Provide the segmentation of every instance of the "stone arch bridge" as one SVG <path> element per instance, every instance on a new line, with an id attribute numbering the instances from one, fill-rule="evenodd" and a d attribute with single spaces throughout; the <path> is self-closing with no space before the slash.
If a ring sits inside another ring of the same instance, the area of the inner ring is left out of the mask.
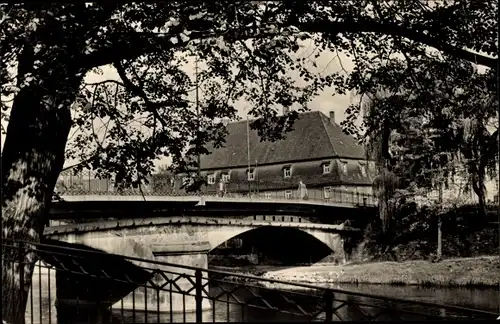
<path id="1" fill-rule="evenodd" d="M 247 217 L 240 219 L 230 219 L 211 217 L 204 217 L 179 216 L 175 217 L 163 217 L 136 219 L 125 219 L 87 223 L 59 225 L 47 227 L 44 233 L 44 238 L 74 244 L 80 244 L 109 253 L 133 257 L 149 259 L 160 257 L 166 262 L 188 264 L 194 266 L 207 267 L 207 254 L 223 243 L 239 235 L 249 231 L 264 227 L 290 228 L 306 233 L 322 243 L 336 253 L 343 253 L 343 237 L 360 231 L 359 229 L 351 228 L 342 224 L 338 225 L 318 224 L 303 220 L 299 222 L 292 216 L 281 216 L 279 221 L 260 220 L 255 217 Z"/>
<path id="2" fill-rule="evenodd" d="M 371 209 L 335 204 L 322 204 L 307 202 L 258 201 L 250 199 L 212 199 L 199 206 L 197 199 L 172 199 L 172 197 L 148 197 L 142 200 L 131 197 L 123 197 L 108 200 L 104 197 L 89 199 L 78 199 L 74 195 L 70 201 L 53 203 L 49 216 L 49 223 L 44 232 L 44 239 L 52 244 L 69 246 L 86 247 L 104 252 L 122 256 L 204 268 L 208 269 L 208 253 L 223 243 L 241 234 L 264 228 L 278 229 L 282 228 L 304 233 L 325 245 L 335 253 L 343 255 L 343 238 L 360 233 L 358 228 L 347 226 L 345 221 L 355 219 L 369 219 L 373 213 Z M 67 293 L 65 298 L 77 300 L 82 298 L 71 295 L 75 287 L 71 286 L 61 290 Z M 92 263 L 93 259 L 84 262 Z M 147 307 L 157 307 L 151 304 Z"/>

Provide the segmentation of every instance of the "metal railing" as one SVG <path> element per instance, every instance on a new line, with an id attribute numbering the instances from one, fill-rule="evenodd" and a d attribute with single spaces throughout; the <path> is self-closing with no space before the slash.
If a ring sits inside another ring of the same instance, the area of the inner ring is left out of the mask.
<path id="1" fill-rule="evenodd" d="M 371 192 L 371 187 L 362 186 L 362 188 L 353 187 L 351 190 L 337 187 L 330 183 L 326 183 L 322 180 L 310 180 L 312 183 L 305 183 L 308 187 L 306 200 L 298 192 L 298 181 L 291 179 L 257 179 L 252 181 L 237 179 L 230 179 L 224 186 L 224 197 L 234 198 L 245 197 L 251 197 L 257 199 L 265 199 L 295 201 L 306 201 L 336 204 L 364 205 L 371 206 L 376 205 L 376 198 Z M 98 179 L 91 171 L 77 175 L 67 172 L 61 175 L 56 186 L 56 191 L 59 196 L 92 195 L 142 196 L 169 196 L 173 197 L 192 196 L 198 196 L 197 192 L 188 192 L 183 188 L 181 178 L 162 175 L 153 175 L 147 185 L 142 185 L 138 188 L 120 188 L 109 179 Z M 207 184 L 201 187 L 202 194 L 207 197 L 214 196 L 222 196 L 218 189 L 218 184 Z"/>
<path id="2" fill-rule="evenodd" d="M 270 200 L 287 202 L 316 203 L 331 205 L 335 205 L 342 204 L 358 206 L 376 206 L 376 199 L 374 195 L 363 193 L 337 189 L 331 189 L 328 197 L 324 197 L 323 193 L 310 190 L 305 198 L 300 197 L 296 190 L 292 190 L 287 194 L 283 192 L 258 192 L 250 193 L 226 192 L 222 194 L 214 192 L 203 193 L 203 197 L 219 197 L 228 199 L 247 198 L 251 198 L 252 200 L 265 202 Z M 81 189 L 69 189 L 58 191 L 59 196 L 81 196 L 86 195 L 109 196 L 154 196 L 177 197 L 195 197 L 200 195 L 196 193 L 182 192 L 173 192 L 157 190 L 137 189 L 128 189 L 120 191 L 97 191 Z"/>
<path id="3" fill-rule="evenodd" d="M 34 253 L 39 260 L 28 298 L 26 323 L 136 323 L 264 321 L 306 321 L 401 320 L 497 319 L 498 314 L 486 311 L 392 298 L 328 288 L 305 284 L 292 283 L 168 263 L 107 254 L 82 248 L 61 247 L 49 244 L 30 244 L 26 242 L 6 241 L 3 245 L 3 261 L 9 263 L 22 263 L 25 253 Z M 24 272 L 20 271 L 19 276 L 23 276 Z"/>

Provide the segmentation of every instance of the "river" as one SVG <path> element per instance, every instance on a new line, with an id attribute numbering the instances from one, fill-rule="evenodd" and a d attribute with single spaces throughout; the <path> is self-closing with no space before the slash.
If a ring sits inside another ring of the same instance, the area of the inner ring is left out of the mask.
<path id="1" fill-rule="evenodd" d="M 369 285 L 332 285 L 333 288 L 355 291 L 391 297 L 402 298 L 477 309 L 494 312 L 498 312 L 500 301 L 500 294 L 498 289 L 492 288 L 483 289 L 465 288 L 436 288 L 409 286 Z M 41 295 L 38 288 L 34 288 L 34 294 L 29 296 L 26 315 L 26 323 L 57 323 L 57 310 L 55 306 L 55 276 L 53 271 L 50 276 L 50 299 L 49 295 L 49 275 L 35 273 L 33 279 L 34 287 L 42 287 Z M 219 322 L 264 321 L 303 321 L 307 319 L 283 314 L 276 314 L 270 311 L 255 309 L 243 309 L 237 305 L 231 305 L 228 310 L 227 303 L 217 302 L 211 311 L 203 311 L 203 321 L 212 322 L 215 315 L 215 321 Z M 135 315 L 129 311 L 113 310 L 112 323 L 145 323 L 194 322 L 194 313 L 189 313 L 185 315 L 164 313 L 159 315 L 154 313 L 148 314 L 147 320 L 142 312 L 136 312 Z M 358 313 L 353 309 L 346 307 L 339 312 L 343 320 L 361 320 Z M 211 288 L 210 292 L 213 296 L 218 293 L 217 288 Z M 87 321 L 81 323 L 96 323 L 96 320 Z M 243 299 L 248 298 L 248 292 L 247 296 L 237 295 Z M 34 300 L 31 305 L 31 296 Z"/>

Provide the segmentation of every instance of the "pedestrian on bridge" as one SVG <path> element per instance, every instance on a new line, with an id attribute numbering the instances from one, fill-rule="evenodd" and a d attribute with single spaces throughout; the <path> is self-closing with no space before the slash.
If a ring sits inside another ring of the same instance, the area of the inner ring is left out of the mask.
<path id="1" fill-rule="evenodd" d="M 225 184 L 223 180 L 221 178 L 219 182 L 218 192 L 218 196 L 220 197 L 224 197 L 225 189 Z"/>

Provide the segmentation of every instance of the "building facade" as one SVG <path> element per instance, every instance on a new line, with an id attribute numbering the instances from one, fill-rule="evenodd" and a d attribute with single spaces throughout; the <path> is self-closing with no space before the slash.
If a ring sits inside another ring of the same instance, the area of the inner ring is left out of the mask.
<path id="1" fill-rule="evenodd" d="M 442 190 L 442 200 L 445 205 L 454 205 L 459 206 L 464 205 L 477 204 L 479 200 L 477 195 L 472 188 L 471 181 L 462 162 L 457 162 L 454 166 L 455 174 L 449 177 Z M 486 191 L 485 193 L 486 203 L 491 204 L 498 203 L 498 194 L 499 190 L 497 177 L 486 176 L 485 183 L 484 183 Z M 439 199 L 439 190 L 436 189 L 431 191 L 426 195 L 417 197 L 417 201 L 429 204 L 434 203 L 438 203 Z"/>
<path id="2" fill-rule="evenodd" d="M 228 133 L 224 147 L 218 148 L 208 147 L 210 154 L 201 156 L 201 175 L 207 183 L 201 191 L 206 194 L 217 194 L 222 181 L 225 193 L 246 195 L 250 194 L 271 198 L 297 198 L 300 180 L 307 187 L 307 197 L 318 199 L 329 199 L 336 195 L 355 193 L 364 194 L 371 194 L 375 163 L 366 161 L 364 149 L 356 143 L 354 138 L 343 133 L 340 126 L 335 123 L 333 113 L 328 117 L 317 111 L 300 114 L 291 131 L 286 134 L 286 138 L 278 141 L 261 141 L 256 130 L 249 130 L 245 121 L 227 124 Z M 189 180 L 185 175 L 176 185 L 180 191 L 182 184 Z"/>

